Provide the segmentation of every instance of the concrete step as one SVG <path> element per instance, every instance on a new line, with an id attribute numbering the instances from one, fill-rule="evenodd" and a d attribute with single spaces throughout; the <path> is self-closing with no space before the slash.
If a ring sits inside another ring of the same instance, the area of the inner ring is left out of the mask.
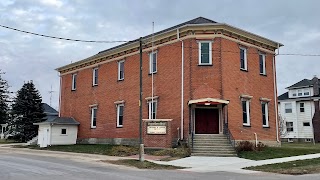
<path id="1" fill-rule="evenodd" d="M 237 154 L 231 154 L 217 153 L 192 153 L 191 156 L 203 156 L 218 157 L 237 157 Z"/>
<path id="2" fill-rule="evenodd" d="M 230 146 L 197 146 L 193 147 L 193 150 L 218 150 L 222 151 L 227 150 L 233 150 L 234 152 L 234 148 Z"/>
<path id="3" fill-rule="evenodd" d="M 231 152 L 235 153 L 235 150 L 231 149 L 201 149 L 193 148 L 193 152 L 229 152 L 227 153 Z"/>

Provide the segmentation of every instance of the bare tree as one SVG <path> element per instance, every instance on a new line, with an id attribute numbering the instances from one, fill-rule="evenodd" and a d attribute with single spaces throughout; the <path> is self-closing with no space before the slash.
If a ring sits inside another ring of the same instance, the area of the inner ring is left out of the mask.
<path id="1" fill-rule="evenodd" d="M 281 138 L 285 137 L 288 133 L 287 130 L 286 122 L 286 118 L 282 116 L 281 115 L 280 113 L 278 116 L 278 122 L 279 134 L 280 138 Z"/>

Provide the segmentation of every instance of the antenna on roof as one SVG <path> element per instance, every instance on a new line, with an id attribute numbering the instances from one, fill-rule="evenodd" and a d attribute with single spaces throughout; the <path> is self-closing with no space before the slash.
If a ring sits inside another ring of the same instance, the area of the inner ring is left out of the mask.
<path id="1" fill-rule="evenodd" d="M 56 92 L 52 90 L 52 84 L 51 87 L 50 91 L 48 91 L 50 95 L 50 105 L 52 108 L 52 96 L 53 92 Z"/>

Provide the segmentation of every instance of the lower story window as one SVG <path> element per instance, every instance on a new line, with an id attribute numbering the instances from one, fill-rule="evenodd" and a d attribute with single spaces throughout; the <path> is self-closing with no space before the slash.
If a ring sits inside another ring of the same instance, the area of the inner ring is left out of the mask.
<path id="1" fill-rule="evenodd" d="M 262 115 L 263 127 L 269 127 L 268 111 L 268 103 L 266 102 L 262 102 Z"/>
<path id="2" fill-rule="evenodd" d="M 62 128 L 61 131 L 61 135 L 66 135 L 67 133 L 67 129 L 66 128 Z"/>
<path id="3" fill-rule="evenodd" d="M 242 100 L 242 108 L 243 114 L 242 112 L 243 118 L 243 125 L 246 126 L 250 126 L 250 104 L 249 100 Z"/>
<path id="4" fill-rule="evenodd" d="M 149 119 L 156 119 L 157 109 L 157 101 L 153 100 L 155 101 L 150 100 L 152 101 L 148 101 L 148 115 Z"/>
<path id="5" fill-rule="evenodd" d="M 294 128 L 293 127 L 293 122 L 286 122 L 286 128 L 287 132 L 293 132 Z"/>
<path id="6" fill-rule="evenodd" d="M 118 104 L 117 107 L 117 127 L 123 127 L 123 119 L 124 105 L 122 104 Z"/>
<path id="7" fill-rule="evenodd" d="M 91 110 L 91 128 L 96 128 L 97 114 L 97 107 L 92 107 Z"/>

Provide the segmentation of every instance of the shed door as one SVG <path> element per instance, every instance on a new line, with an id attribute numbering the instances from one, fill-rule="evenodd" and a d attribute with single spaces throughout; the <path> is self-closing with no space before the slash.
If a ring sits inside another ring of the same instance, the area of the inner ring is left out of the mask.
<path id="1" fill-rule="evenodd" d="M 48 139 L 49 141 L 49 128 L 44 128 L 42 132 L 42 137 L 38 137 L 41 138 L 42 138 L 42 140 L 40 144 L 40 147 L 47 147 L 49 143 Z"/>

